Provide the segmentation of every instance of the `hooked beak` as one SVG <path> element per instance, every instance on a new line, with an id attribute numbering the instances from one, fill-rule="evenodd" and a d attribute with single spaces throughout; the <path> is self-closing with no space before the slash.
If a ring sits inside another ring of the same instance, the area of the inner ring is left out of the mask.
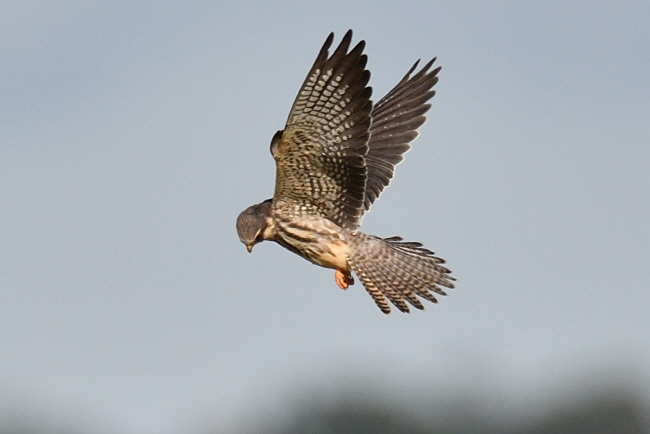
<path id="1" fill-rule="evenodd" d="M 252 244 L 246 244 L 247 251 L 250 253 L 252 252 L 254 245 Z"/>

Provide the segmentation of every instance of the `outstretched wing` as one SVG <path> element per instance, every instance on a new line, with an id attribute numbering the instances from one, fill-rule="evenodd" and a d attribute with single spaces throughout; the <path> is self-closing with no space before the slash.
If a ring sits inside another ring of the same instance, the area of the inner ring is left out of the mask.
<path id="1" fill-rule="evenodd" d="M 353 31 L 348 31 L 330 58 L 329 51 L 334 34 L 329 35 L 300 90 L 291 110 L 284 130 L 277 132 L 271 143 L 271 151 L 276 163 L 276 182 L 273 205 L 276 210 L 299 210 L 324 217 L 347 229 L 356 229 L 359 224 L 364 205 L 367 171 L 364 157 L 368 150 L 372 90 L 367 85 L 371 74 L 366 69 L 367 56 L 362 53 L 366 43 L 362 40 L 348 53 Z"/>
<path id="2" fill-rule="evenodd" d="M 419 59 L 412 67 L 398 84 L 383 98 L 376 104 L 371 114 L 372 124 L 370 130 L 369 149 L 365 158 L 368 172 L 364 204 L 364 211 L 369 210 L 372 204 L 389 184 L 394 174 L 395 166 L 403 160 L 403 154 L 411 148 L 410 144 L 418 135 L 417 129 L 426 121 L 424 114 L 430 109 L 431 105 L 427 103 L 435 94 L 433 87 L 438 81 L 437 75 L 441 68 L 430 69 L 436 59 L 434 58 L 412 77 L 409 76 L 417 67 Z"/>

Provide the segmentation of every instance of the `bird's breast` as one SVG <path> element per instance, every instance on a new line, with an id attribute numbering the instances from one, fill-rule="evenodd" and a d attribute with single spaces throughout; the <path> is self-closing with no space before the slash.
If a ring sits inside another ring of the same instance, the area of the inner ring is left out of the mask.
<path id="1" fill-rule="evenodd" d="M 274 235 L 273 239 L 284 247 L 315 264 L 323 267 L 342 270 L 350 270 L 347 258 L 350 252 L 344 230 L 332 222 L 319 216 L 300 215 L 289 218 L 276 216 L 274 224 Z"/>

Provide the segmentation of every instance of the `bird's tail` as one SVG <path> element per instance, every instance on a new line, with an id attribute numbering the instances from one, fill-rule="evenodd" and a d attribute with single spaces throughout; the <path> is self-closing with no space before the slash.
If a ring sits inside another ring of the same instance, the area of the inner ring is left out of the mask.
<path id="1" fill-rule="evenodd" d="M 434 252 L 422 247 L 422 243 L 414 242 L 403 242 L 401 237 L 394 237 L 383 239 L 361 233 L 357 233 L 352 236 L 351 249 L 348 261 L 356 274 L 381 311 L 387 314 L 391 312 L 387 299 L 402 312 L 409 312 L 409 307 L 406 301 L 419 310 L 424 308 L 418 296 L 437 304 L 437 299 L 434 294 L 447 295 L 441 287 L 454 288 L 453 281 L 450 270 L 443 266 L 444 260 L 434 256 Z"/>

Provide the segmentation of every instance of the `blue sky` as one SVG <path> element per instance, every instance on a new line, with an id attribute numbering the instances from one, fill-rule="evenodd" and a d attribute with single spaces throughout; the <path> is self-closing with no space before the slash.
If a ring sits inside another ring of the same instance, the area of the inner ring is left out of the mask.
<path id="1" fill-rule="evenodd" d="M 645 2 L 279 2 L 271 4 L 204 2 L 7 2 L 0 5 L 0 401 L 8 408 L 40 408 L 47 414 L 75 414 L 112 433 L 174 433 L 206 424 L 236 427 L 249 409 L 281 410 L 297 393 L 334 391 L 342 384 L 358 383 L 398 396 L 435 391 L 503 396 L 502 408 L 532 407 L 547 394 L 571 383 L 619 377 L 647 391 L 650 380 L 650 272 L 650 73 L 650 6 Z M 273 134 L 283 126 L 294 97 L 328 32 L 335 31 L 338 39 L 351 27 L 355 40 L 366 39 L 375 101 L 391 88 L 417 59 L 436 56 L 443 67 L 428 120 L 391 184 L 364 220 L 364 232 L 420 241 L 448 260 L 459 289 L 422 313 L 382 315 L 359 283 L 344 292 L 335 287 L 331 270 L 320 269 L 273 244 L 263 243 L 250 256 L 237 238 L 233 223 L 241 209 L 272 196 L 275 168 L 267 147 Z"/>

